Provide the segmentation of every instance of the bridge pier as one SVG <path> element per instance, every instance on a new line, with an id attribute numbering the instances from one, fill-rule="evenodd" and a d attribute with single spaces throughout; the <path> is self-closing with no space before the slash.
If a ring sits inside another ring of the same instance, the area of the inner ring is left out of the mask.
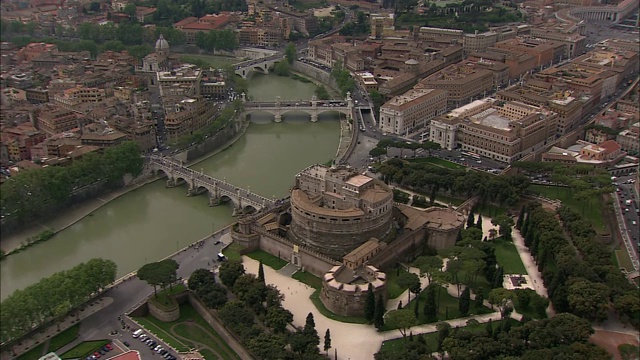
<path id="1" fill-rule="evenodd" d="M 318 116 L 317 111 L 311 114 L 311 122 L 317 122 L 318 120 Z"/>
<path id="2" fill-rule="evenodd" d="M 187 196 L 196 196 L 208 191 L 204 188 L 198 188 L 192 187 L 188 189 Z"/>
<path id="3" fill-rule="evenodd" d="M 170 188 L 179 186 L 185 183 L 186 182 L 182 179 L 179 181 L 174 178 L 170 177 L 167 179 L 166 186 L 168 188 Z"/>
<path id="4" fill-rule="evenodd" d="M 221 204 L 220 198 L 215 196 L 215 195 L 210 193 L 209 196 L 209 207 L 212 207 L 217 206 Z"/>
<path id="5" fill-rule="evenodd" d="M 282 115 L 280 114 L 275 114 L 274 117 L 276 118 L 273 120 L 277 123 L 283 122 L 282 121 Z"/>

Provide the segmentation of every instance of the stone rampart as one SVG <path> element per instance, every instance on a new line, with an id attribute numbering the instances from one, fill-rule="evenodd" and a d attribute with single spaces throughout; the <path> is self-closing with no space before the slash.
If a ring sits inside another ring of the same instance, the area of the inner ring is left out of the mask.
<path id="1" fill-rule="evenodd" d="M 385 303 L 387 298 L 386 283 L 386 274 L 371 266 L 362 267 L 362 273 L 358 277 L 361 281 L 356 284 L 345 283 L 338 280 L 344 271 L 351 271 L 343 265 L 331 268 L 322 278 L 322 289 L 320 295 L 320 299 L 327 309 L 334 313 L 345 316 L 364 316 L 365 303 L 369 292 L 369 284 L 371 284 L 376 300 L 381 294 Z"/>
<path id="2" fill-rule="evenodd" d="M 426 232 L 424 228 L 412 232 L 406 231 L 391 242 L 372 258 L 370 259 L 368 263 L 380 269 L 386 269 L 394 265 L 399 262 L 405 261 L 409 257 L 414 257 L 421 251 Z"/>

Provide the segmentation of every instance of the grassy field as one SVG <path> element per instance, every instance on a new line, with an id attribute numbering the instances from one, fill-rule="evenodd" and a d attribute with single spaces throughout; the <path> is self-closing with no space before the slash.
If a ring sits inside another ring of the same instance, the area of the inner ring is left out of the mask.
<path id="1" fill-rule="evenodd" d="M 451 169 L 464 169 L 465 167 L 461 165 L 449 161 L 434 157 L 428 157 L 424 158 L 416 158 L 407 160 L 410 162 L 419 163 L 427 163 L 438 166 Z"/>
<path id="2" fill-rule="evenodd" d="M 254 260 L 261 261 L 265 265 L 270 267 L 276 270 L 280 269 L 287 265 L 288 262 L 266 252 L 262 250 L 257 250 L 246 255 Z"/>
<path id="3" fill-rule="evenodd" d="M 68 344 L 77 338 L 79 331 L 80 325 L 79 323 L 53 337 L 50 342 L 48 352 L 52 352 L 57 350 Z"/>
<path id="4" fill-rule="evenodd" d="M 529 186 L 529 191 L 535 194 L 543 196 L 552 199 L 556 199 L 562 201 L 563 204 L 583 215 L 593 226 L 597 232 L 601 233 L 605 230 L 604 219 L 602 211 L 604 205 L 600 199 L 594 197 L 594 203 L 587 203 L 576 198 L 575 195 L 568 189 L 569 188 L 534 184 Z"/>
<path id="5" fill-rule="evenodd" d="M 442 202 L 453 205 L 454 206 L 458 206 L 465 202 L 467 200 L 465 199 L 455 198 L 437 194 L 436 196 L 436 200 Z"/>
<path id="6" fill-rule="evenodd" d="M 634 270 L 633 264 L 626 249 L 621 247 L 615 249 L 615 259 L 619 268 L 623 268 L 629 272 L 633 272 Z"/>
<path id="7" fill-rule="evenodd" d="M 238 244 L 234 242 L 233 241 L 230 245 L 225 248 L 222 252 L 230 261 L 241 261 L 241 257 L 240 252 L 241 246 Z"/>
<path id="8" fill-rule="evenodd" d="M 143 317 L 136 317 L 135 320 L 144 325 L 146 329 L 152 332 L 158 337 L 179 351 L 188 351 L 188 349 L 195 347 L 195 344 L 176 338 L 175 334 L 182 336 L 207 345 L 219 353 L 224 355 L 224 359 L 240 359 L 235 353 L 222 339 L 215 331 L 200 315 L 191 305 L 187 304 L 180 305 L 180 318 L 174 322 L 166 323 L 161 321 L 150 315 Z M 205 332 L 198 328 L 185 326 L 183 328 L 182 324 L 188 324 L 194 321 L 208 332 Z M 175 329 L 171 328 L 176 325 Z M 213 359 L 217 359 L 214 355 Z"/>
<path id="9" fill-rule="evenodd" d="M 485 216 L 491 217 L 495 217 L 502 214 L 506 213 L 507 209 L 507 208 L 487 203 L 481 205 L 477 207 L 474 211 L 476 214 L 479 213 Z"/>
<path id="10" fill-rule="evenodd" d="M 298 271 L 292 275 L 292 278 L 297 280 L 312 287 L 313 288 L 318 290 L 322 287 L 322 283 L 320 278 L 313 275 L 307 272 L 302 271 Z"/>
<path id="11" fill-rule="evenodd" d="M 458 308 L 458 298 L 452 296 L 447 292 L 445 288 L 441 287 L 439 294 L 439 300 L 437 296 L 436 300 L 439 304 L 437 320 L 433 321 L 429 321 L 423 314 L 423 308 L 426 301 L 426 290 L 419 294 L 419 310 L 418 323 L 420 324 L 431 323 L 439 321 L 453 319 L 461 317 Z M 476 309 L 474 301 L 471 301 L 469 312 L 467 316 L 490 313 L 494 311 L 483 306 L 479 309 Z M 416 301 L 413 297 L 408 307 L 406 305 L 403 309 L 413 310 L 416 305 Z"/>
<path id="12" fill-rule="evenodd" d="M 305 11 L 311 9 L 319 8 L 323 8 L 327 6 L 327 2 L 319 1 L 321 2 L 308 3 L 296 2 L 292 5 L 296 10 L 301 11 Z"/>
<path id="13" fill-rule="evenodd" d="M 205 61 L 212 67 L 217 68 L 224 68 L 230 65 L 235 64 L 243 60 L 237 59 L 229 57 L 210 55 L 185 54 L 184 54 L 177 54 L 182 57 L 198 59 Z"/>
<path id="14" fill-rule="evenodd" d="M 44 343 L 43 343 L 23 354 L 18 357 L 17 360 L 37 360 L 42 356 L 45 349 L 44 348 Z"/>
<path id="15" fill-rule="evenodd" d="M 96 351 L 103 346 L 111 342 L 107 340 L 97 340 L 95 341 L 89 341 L 83 342 L 61 355 L 59 356 L 63 359 L 67 359 L 84 358 L 90 354 Z"/>
<path id="16" fill-rule="evenodd" d="M 397 283 L 397 279 L 399 275 L 407 271 L 401 268 L 399 271 L 395 270 L 390 270 L 386 272 L 387 278 L 387 288 L 388 294 L 390 299 L 394 299 L 401 295 L 407 288 L 406 287 L 402 287 Z"/>
<path id="17" fill-rule="evenodd" d="M 503 267 L 505 274 L 519 274 L 526 275 L 527 273 L 526 269 L 519 255 L 515 246 L 512 242 L 507 242 L 501 238 L 491 241 L 496 245 L 495 253 L 498 264 Z"/>
<path id="18" fill-rule="evenodd" d="M 397 353 L 403 351 L 405 344 L 404 338 L 398 338 L 396 339 L 388 340 L 383 342 L 379 352 L 387 353 Z M 429 350 L 436 351 L 437 345 L 438 331 L 422 335 L 424 337 Z M 464 327 L 460 327 L 458 331 L 464 330 L 475 333 L 480 332 L 484 332 L 486 328 L 486 324 L 478 324 L 476 325 L 469 325 Z M 492 326 L 493 330 L 496 330 L 501 325 L 501 321 L 493 321 Z M 509 319 L 513 328 L 520 323 L 513 319 Z M 414 335 L 415 337 L 420 335 Z"/>

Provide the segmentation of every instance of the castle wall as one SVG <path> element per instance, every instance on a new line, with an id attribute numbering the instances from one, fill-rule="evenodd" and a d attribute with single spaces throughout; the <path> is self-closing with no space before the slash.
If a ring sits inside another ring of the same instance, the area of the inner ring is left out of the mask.
<path id="1" fill-rule="evenodd" d="M 405 259 L 417 256 L 422 250 L 423 240 L 425 236 L 426 230 L 423 228 L 416 231 L 410 232 L 407 231 L 391 242 L 372 258 L 368 263 L 380 269 L 386 269 Z"/>
<path id="2" fill-rule="evenodd" d="M 322 287 L 320 295 L 320 299 L 327 309 L 336 314 L 347 316 L 364 316 L 364 310 L 368 292 L 368 284 L 352 285 L 339 283 L 334 280 L 333 272 L 338 273 L 344 266 L 335 267 L 323 277 Z M 376 270 L 368 275 L 372 277 L 372 281 L 374 295 L 377 301 L 378 296 L 382 295 L 384 303 L 386 303 L 387 297 L 385 274 L 377 272 L 377 268 L 372 270 Z M 382 277 L 379 281 L 376 277 L 379 273 Z"/>

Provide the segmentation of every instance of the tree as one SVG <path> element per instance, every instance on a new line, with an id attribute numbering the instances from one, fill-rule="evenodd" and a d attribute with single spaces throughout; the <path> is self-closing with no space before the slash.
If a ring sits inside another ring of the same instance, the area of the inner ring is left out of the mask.
<path id="1" fill-rule="evenodd" d="M 571 312 L 579 316 L 595 321 L 601 321 L 606 320 L 609 301 L 609 291 L 606 285 L 601 283 L 595 283 L 582 278 L 570 280 L 570 284 L 568 290 L 568 301 L 571 308 Z"/>
<path id="2" fill-rule="evenodd" d="M 459 309 L 461 316 L 465 316 L 469 313 L 470 303 L 470 291 L 468 287 L 465 287 L 459 299 Z"/>
<path id="3" fill-rule="evenodd" d="M 639 351 L 639 347 L 631 344 L 622 344 L 618 346 L 618 350 L 622 359 L 625 360 L 632 360 L 637 359 Z"/>
<path id="4" fill-rule="evenodd" d="M 412 326 L 416 325 L 417 321 L 416 317 L 411 311 L 407 310 L 394 310 L 386 314 L 385 318 L 385 322 L 388 327 L 398 329 L 406 341 L 407 332 Z"/>
<path id="5" fill-rule="evenodd" d="M 524 204 L 522 207 L 515 225 L 518 230 L 519 230 L 522 228 L 524 221 L 526 209 L 526 207 Z"/>
<path id="6" fill-rule="evenodd" d="M 419 268 L 421 273 L 426 275 L 429 283 L 432 281 L 434 274 L 440 273 L 443 266 L 443 262 L 441 258 L 437 256 L 419 256 L 415 261 L 415 266 Z"/>
<path id="7" fill-rule="evenodd" d="M 436 325 L 437 332 L 438 330 L 437 347 L 437 351 L 440 352 L 443 350 L 442 345 L 445 339 L 449 338 L 451 327 L 451 325 L 445 322 L 441 322 Z"/>
<path id="8" fill-rule="evenodd" d="M 259 263 L 258 275 L 258 279 L 264 284 L 265 284 L 265 278 L 263 264 L 261 259 Z"/>
<path id="9" fill-rule="evenodd" d="M 438 310 L 436 300 L 436 294 L 435 285 L 429 285 L 426 289 L 426 301 L 423 309 L 423 313 L 426 318 L 430 321 L 436 320 Z"/>
<path id="10" fill-rule="evenodd" d="M 188 283 L 188 288 L 194 292 L 198 292 L 200 288 L 207 287 L 207 288 L 215 284 L 215 276 L 212 272 L 207 269 L 198 269 L 193 272 L 189 278 Z"/>
<path id="11" fill-rule="evenodd" d="M 367 297 L 365 303 L 364 310 L 364 314 L 365 318 L 369 323 L 373 322 L 375 314 L 375 295 L 373 289 L 373 287 L 371 283 L 369 283 L 368 288 Z"/>
<path id="12" fill-rule="evenodd" d="M 513 301 L 515 296 L 513 292 L 502 288 L 497 288 L 490 291 L 488 298 L 489 303 L 490 303 L 498 308 L 501 314 L 501 318 L 504 319 L 508 318 L 510 314 L 513 309 Z"/>
<path id="13" fill-rule="evenodd" d="M 482 215 L 480 214 L 479 213 L 478 218 L 476 225 L 476 228 L 480 230 L 482 230 Z"/>
<path id="14" fill-rule="evenodd" d="M 123 13 L 128 15 L 130 19 L 135 20 L 136 20 L 136 5 L 133 3 L 129 3 L 124 7 L 122 11 Z"/>
<path id="15" fill-rule="evenodd" d="M 479 287 L 475 295 L 475 305 L 476 311 L 477 311 L 483 307 L 483 302 L 484 300 L 483 289 Z"/>
<path id="16" fill-rule="evenodd" d="M 286 330 L 286 326 L 293 321 L 293 314 L 288 310 L 279 306 L 277 307 L 270 307 L 267 311 L 265 318 L 265 325 L 273 329 L 277 333 L 284 333 Z"/>
<path id="17" fill-rule="evenodd" d="M 378 297 L 376 304 L 374 320 L 374 326 L 378 329 L 380 329 L 383 325 L 384 327 L 384 314 L 386 310 L 386 308 L 381 294 L 379 294 Z"/>
<path id="18" fill-rule="evenodd" d="M 276 334 L 271 334 L 263 332 L 259 334 L 259 335 L 248 340 L 246 344 L 248 350 L 257 355 L 262 359 L 278 359 L 285 358 L 286 350 L 285 351 L 286 342 L 282 335 Z"/>
<path id="19" fill-rule="evenodd" d="M 158 262 L 153 263 L 145 264 L 137 271 L 137 275 L 139 279 L 146 282 L 154 288 L 154 293 L 157 298 L 157 286 L 164 284 L 167 276 L 166 271 L 163 265 Z"/>
<path id="20" fill-rule="evenodd" d="M 223 263 L 220 267 L 219 271 L 219 275 L 220 279 L 225 286 L 229 287 L 233 287 L 236 281 L 241 275 L 245 274 L 245 270 L 243 265 L 239 262 L 235 261 L 230 261 Z"/>
<path id="21" fill-rule="evenodd" d="M 293 64 L 294 61 L 297 60 L 297 50 L 295 44 L 290 42 L 291 43 L 288 43 L 285 49 L 285 55 L 286 59 L 289 64 Z"/>
<path id="22" fill-rule="evenodd" d="M 469 228 L 474 227 L 475 223 L 474 212 L 473 214 L 473 209 L 469 212 L 466 225 L 466 228 Z"/>
<path id="23" fill-rule="evenodd" d="M 330 331 L 328 328 L 325 333 L 324 340 L 324 349 L 325 353 L 328 353 L 328 351 L 331 347 L 331 340 Z"/>
<path id="24" fill-rule="evenodd" d="M 94 12 L 99 12 L 100 10 L 100 3 L 94 1 L 90 3 L 89 11 Z"/>
<path id="25" fill-rule="evenodd" d="M 513 220 L 510 216 L 504 215 L 499 215 L 493 218 L 491 222 L 495 226 L 499 227 L 498 231 L 499 235 L 503 236 L 505 240 L 510 241 L 511 239 L 511 232 L 512 232 L 511 228 L 514 224 Z"/>
<path id="26" fill-rule="evenodd" d="M 227 303 L 227 290 L 220 284 L 215 283 L 205 287 L 201 287 L 197 293 L 200 298 L 207 307 L 214 309 L 218 309 Z"/>
<path id="27" fill-rule="evenodd" d="M 418 275 L 412 273 L 404 272 L 398 277 L 397 282 L 400 287 L 409 289 L 409 299 L 407 305 L 410 301 L 410 294 L 412 293 L 416 294 L 420 292 L 421 285 Z"/>
<path id="28" fill-rule="evenodd" d="M 239 325 L 241 326 L 248 327 L 252 326 L 254 321 L 254 316 L 253 312 L 249 309 L 240 301 L 235 300 L 227 303 L 221 308 L 219 309 L 218 314 L 220 318 L 225 324 L 230 325 L 234 328 Z"/>

